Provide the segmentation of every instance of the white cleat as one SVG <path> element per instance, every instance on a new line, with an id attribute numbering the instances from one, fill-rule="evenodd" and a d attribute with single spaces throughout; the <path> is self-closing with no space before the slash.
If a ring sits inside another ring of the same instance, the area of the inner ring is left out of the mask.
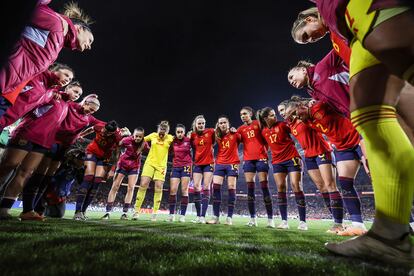
<path id="1" fill-rule="evenodd" d="M 277 227 L 277 229 L 289 229 L 289 226 L 287 220 L 282 220 L 282 221 Z"/>
<path id="2" fill-rule="evenodd" d="M 151 215 L 151 220 L 150 218 L 151 222 L 156 222 L 157 220 L 157 214 L 155 213 Z"/>
<path id="3" fill-rule="evenodd" d="M 249 221 L 246 225 L 246 226 L 253 227 L 258 227 L 258 225 L 256 217 L 252 218 L 251 217 Z"/>
<path id="4" fill-rule="evenodd" d="M 267 226 L 265 227 L 270 228 L 275 228 L 275 224 L 274 219 L 268 219 Z"/>
<path id="5" fill-rule="evenodd" d="M 169 222 L 175 222 L 175 215 L 173 214 L 169 214 L 167 219 L 164 221 Z"/>
<path id="6" fill-rule="evenodd" d="M 303 221 L 300 221 L 298 226 L 297 229 L 303 231 L 307 231 L 308 229 L 307 223 Z"/>
<path id="7" fill-rule="evenodd" d="M 77 212 L 76 214 L 75 212 L 73 219 L 77 221 L 81 221 L 85 220 L 85 219 L 82 212 Z"/>
<path id="8" fill-rule="evenodd" d="M 82 212 L 83 220 L 88 220 L 89 218 L 90 217 L 86 216 L 85 212 Z"/>
<path id="9" fill-rule="evenodd" d="M 132 218 L 132 220 L 136 220 L 135 221 L 139 219 L 139 213 L 138 212 L 134 212 Z"/>
<path id="10" fill-rule="evenodd" d="M 201 217 L 197 217 L 191 221 L 192 223 L 199 224 L 200 222 Z"/>
<path id="11" fill-rule="evenodd" d="M 413 232 L 414 230 L 414 222 L 412 222 L 411 221 L 410 226 Z"/>
<path id="12" fill-rule="evenodd" d="M 215 216 L 213 216 L 212 219 L 206 222 L 208 224 L 220 224 L 219 218 Z"/>
<path id="13" fill-rule="evenodd" d="M 206 224 L 206 220 L 205 217 L 200 217 L 199 224 Z"/>
<path id="14" fill-rule="evenodd" d="M 185 221 L 185 216 L 184 215 L 180 215 L 179 218 L 179 220 L 177 220 L 181 223 L 184 223 Z"/>
<path id="15" fill-rule="evenodd" d="M 337 254 L 349 257 L 354 257 L 364 259 L 374 259 L 386 263 L 391 263 L 395 265 L 400 265 L 414 267 L 414 246 L 411 241 L 408 233 L 399 239 L 393 240 L 384 239 L 371 231 L 361 236 L 352 238 L 342 242 L 336 243 L 326 243 L 325 247 L 330 251 Z"/>
<path id="16" fill-rule="evenodd" d="M 226 220 L 225 225 L 233 225 L 232 218 L 231 217 L 227 217 Z"/>

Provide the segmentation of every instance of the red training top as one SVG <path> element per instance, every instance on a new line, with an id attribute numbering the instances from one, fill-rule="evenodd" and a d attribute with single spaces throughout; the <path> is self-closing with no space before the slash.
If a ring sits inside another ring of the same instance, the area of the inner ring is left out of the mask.
<path id="1" fill-rule="evenodd" d="M 262 135 L 267 143 L 271 151 L 272 155 L 272 164 L 281 163 L 296 157 L 300 157 L 298 152 L 290 135 L 290 129 L 286 123 L 277 121 L 270 129 L 266 127 L 262 129 Z"/>
<path id="2" fill-rule="evenodd" d="M 192 132 L 190 140 L 191 139 L 192 146 L 195 150 L 194 159 L 194 165 L 206 165 L 213 164 L 214 162 L 213 149 L 213 145 L 215 141 L 215 133 L 214 129 L 210 128 L 205 130 L 200 134 Z"/>
<path id="3" fill-rule="evenodd" d="M 358 133 L 354 127 L 349 119 L 343 116 L 332 109 L 329 105 L 325 103 L 320 102 L 313 105 L 310 109 L 310 120 L 311 126 L 319 132 L 325 134 L 329 140 L 339 151 L 349 149 L 354 147 L 358 145 L 360 141 L 360 137 Z"/>
<path id="4" fill-rule="evenodd" d="M 267 150 L 265 144 L 265 142 L 262 136 L 258 121 L 254 119 L 250 125 L 245 124 L 239 127 L 237 131 L 241 136 L 241 140 L 243 144 L 243 161 L 254 160 L 268 159 Z"/>
<path id="5" fill-rule="evenodd" d="M 321 134 L 316 131 L 308 125 L 302 122 L 301 120 L 296 119 L 289 125 L 291 132 L 295 137 L 301 146 L 305 153 L 305 157 L 314 157 L 331 151 L 330 147 L 324 139 Z"/>
<path id="6" fill-rule="evenodd" d="M 226 134 L 220 139 L 217 138 L 218 150 L 216 158 L 216 164 L 228 165 L 229 164 L 239 164 L 240 160 L 238 154 L 238 146 L 241 140 L 241 138 L 240 134 L 228 132 L 227 134 Z"/>
<path id="7" fill-rule="evenodd" d="M 96 131 L 96 136 L 88 146 L 87 145 L 86 152 L 88 154 L 93 154 L 99 158 L 108 159 L 111 157 L 113 151 L 118 147 L 119 143 L 122 139 L 122 137 L 119 128 L 113 133 L 104 135 L 103 130 L 105 126 L 102 124 L 98 124 L 94 126 L 95 133 Z"/>

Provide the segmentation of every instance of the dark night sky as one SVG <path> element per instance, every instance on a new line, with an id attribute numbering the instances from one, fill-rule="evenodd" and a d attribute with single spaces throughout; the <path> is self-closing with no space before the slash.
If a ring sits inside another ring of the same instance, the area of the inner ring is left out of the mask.
<path id="1" fill-rule="evenodd" d="M 212 127 L 220 114 L 227 114 L 235 127 L 241 124 L 238 114 L 241 106 L 249 105 L 256 109 L 266 106 L 274 107 L 281 101 L 300 91 L 290 87 L 287 81 L 287 71 L 300 59 L 309 59 L 317 63 L 329 50 L 330 45 L 328 37 L 314 45 L 299 45 L 294 43 L 290 35 L 291 26 L 299 11 L 309 7 L 311 3 L 305 0 L 283 1 L 257 0 L 253 1 L 216 1 L 194 0 L 184 1 L 158 0 L 142 1 L 89 0 L 80 2 L 81 7 L 97 21 L 93 26 L 95 41 L 91 51 L 85 53 L 62 51 L 58 60 L 71 66 L 76 70 L 76 76 L 83 84 L 86 94 L 93 92 L 99 94 L 101 101 L 101 109 L 94 115 L 103 120 L 115 119 L 123 126 L 133 127 L 141 125 L 149 132 L 154 131 L 157 123 L 163 119 L 169 120 L 173 127 L 178 121 L 189 127 L 194 115 L 203 114 L 207 117 L 207 126 Z M 60 11 L 66 1 L 54 1 L 49 5 L 56 10 Z"/>

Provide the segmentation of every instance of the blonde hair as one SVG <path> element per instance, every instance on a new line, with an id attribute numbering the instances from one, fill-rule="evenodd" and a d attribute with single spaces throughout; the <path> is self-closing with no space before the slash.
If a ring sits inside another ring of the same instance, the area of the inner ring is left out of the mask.
<path id="1" fill-rule="evenodd" d="M 306 18 L 311 17 L 318 18 L 316 19 L 321 19 L 321 17 L 317 7 L 311 7 L 299 13 L 296 20 L 294 22 L 291 30 L 291 34 L 294 41 L 298 43 L 302 43 L 296 39 L 296 33 L 306 25 Z"/>
<path id="2" fill-rule="evenodd" d="M 70 2 L 64 5 L 64 15 L 68 17 L 72 20 L 74 24 L 78 24 L 84 27 L 90 31 L 90 25 L 94 23 L 91 18 L 91 17 L 86 14 L 79 6 L 77 2 Z"/>
<path id="3" fill-rule="evenodd" d="M 197 131 L 196 126 L 196 124 L 197 120 L 202 119 L 206 120 L 205 119 L 204 115 L 197 115 L 194 119 L 192 123 L 192 128 L 193 132 L 196 132 Z"/>
<path id="4" fill-rule="evenodd" d="M 166 129 L 166 132 L 169 132 L 170 129 L 169 122 L 165 120 L 163 122 L 162 120 L 158 126 L 158 129 L 162 128 Z"/>
<path id="5" fill-rule="evenodd" d="M 86 96 L 85 96 L 81 102 L 79 103 L 82 105 L 86 103 L 90 103 L 94 104 L 98 106 L 99 109 L 100 105 L 100 102 L 98 98 L 98 95 L 94 94 L 90 94 Z"/>

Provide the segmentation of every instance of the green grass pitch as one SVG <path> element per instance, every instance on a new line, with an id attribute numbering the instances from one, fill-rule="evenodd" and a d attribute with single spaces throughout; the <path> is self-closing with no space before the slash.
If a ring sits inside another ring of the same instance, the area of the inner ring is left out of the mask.
<path id="1" fill-rule="evenodd" d="M 120 275 L 125 274 L 150 275 L 245 275 L 249 273 L 257 275 L 378 275 L 407 274 L 406 270 L 377 263 L 339 257 L 328 253 L 323 246 L 325 242 L 345 239 L 325 233 L 331 223 L 322 221 L 308 221 L 309 231 L 303 232 L 296 229 L 298 223 L 294 220 L 290 221 L 291 230 L 265 229 L 266 219 L 259 219 L 259 227 L 253 228 L 245 226 L 247 219 L 235 217 L 233 226 L 219 225 L 195 225 L 189 221 L 193 218 L 188 215 L 186 223 L 164 223 L 165 216 L 160 215 L 157 222 L 150 222 L 148 215 L 143 215 L 139 221 L 119 221 L 120 213 L 114 213 L 108 221 L 99 220 L 102 213 L 88 212 L 90 219 L 86 221 L 71 221 L 72 213 L 67 212 L 66 219 L 48 219 L 44 222 L 21 222 L 17 220 L 0 222 L 0 245 L 1 251 L 0 264 L 2 275 L 74 275 L 78 274 L 101 275 Z M 20 210 L 13 210 L 13 215 L 17 216 Z"/>

